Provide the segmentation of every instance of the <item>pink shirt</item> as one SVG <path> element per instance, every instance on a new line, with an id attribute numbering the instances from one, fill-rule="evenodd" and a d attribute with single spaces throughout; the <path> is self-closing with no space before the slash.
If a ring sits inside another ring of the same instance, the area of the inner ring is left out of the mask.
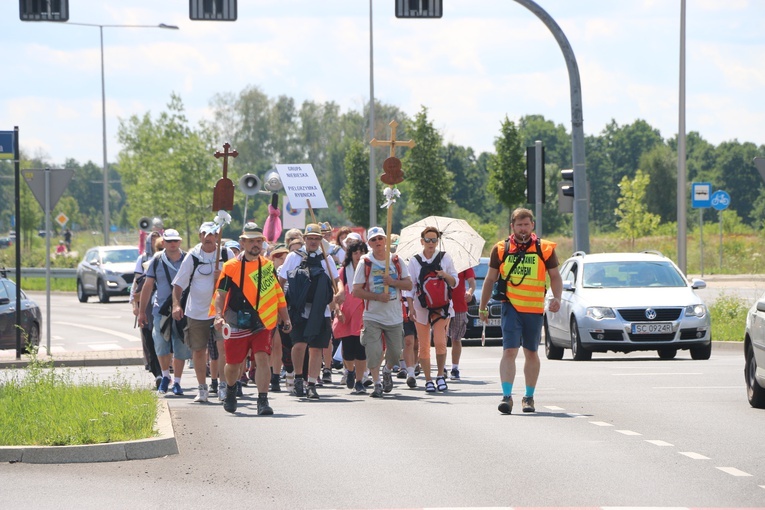
<path id="1" fill-rule="evenodd" d="M 346 320 L 342 324 L 335 315 L 333 322 L 333 334 L 335 338 L 342 338 L 348 336 L 360 336 L 362 325 L 364 306 L 364 301 L 352 295 L 354 269 L 350 266 L 343 266 L 339 272 L 339 278 L 345 287 L 346 293 L 346 297 L 341 309 Z M 348 275 L 345 274 L 347 268 L 348 270 Z M 346 278 L 347 275 L 350 279 Z"/>

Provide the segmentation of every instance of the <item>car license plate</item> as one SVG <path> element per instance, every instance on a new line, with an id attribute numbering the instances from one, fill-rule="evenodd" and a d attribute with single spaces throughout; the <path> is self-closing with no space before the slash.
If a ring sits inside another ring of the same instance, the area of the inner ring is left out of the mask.
<path id="1" fill-rule="evenodd" d="M 653 334 L 672 333 L 672 323 L 632 323 L 632 334 Z"/>
<path id="2" fill-rule="evenodd" d="M 489 318 L 486 325 L 490 327 L 497 327 L 501 326 L 501 319 L 499 318 Z M 479 319 L 474 319 L 474 327 L 482 327 L 483 325 L 482 321 Z"/>

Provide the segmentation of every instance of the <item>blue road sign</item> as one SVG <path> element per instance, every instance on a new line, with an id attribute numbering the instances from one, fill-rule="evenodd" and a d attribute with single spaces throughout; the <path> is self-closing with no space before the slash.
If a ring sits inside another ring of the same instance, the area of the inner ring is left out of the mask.
<path id="1" fill-rule="evenodd" d="M 718 190 L 713 193 L 711 199 L 711 204 L 714 209 L 721 211 L 727 209 L 730 204 L 730 196 L 727 192 L 722 190 Z"/>
<path id="2" fill-rule="evenodd" d="M 14 147 L 14 131 L 0 131 L 0 159 L 13 159 Z"/>
<path id="3" fill-rule="evenodd" d="M 694 182 L 692 185 L 692 208 L 707 208 L 711 207 L 711 203 L 712 187 L 711 183 L 701 182 Z"/>

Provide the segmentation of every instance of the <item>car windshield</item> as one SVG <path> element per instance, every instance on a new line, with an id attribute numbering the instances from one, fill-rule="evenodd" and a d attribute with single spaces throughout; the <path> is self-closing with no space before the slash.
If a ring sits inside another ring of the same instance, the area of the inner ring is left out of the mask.
<path id="1" fill-rule="evenodd" d="M 103 263 L 120 263 L 135 262 L 139 254 L 137 247 L 132 249 L 116 250 L 104 251 L 102 257 Z"/>
<path id="2" fill-rule="evenodd" d="M 585 263 L 583 277 L 583 288 L 624 288 L 647 287 L 686 287 L 687 283 L 683 277 L 671 263 L 656 261 L 611 261 L 607 262 L 597 262 Z"/>

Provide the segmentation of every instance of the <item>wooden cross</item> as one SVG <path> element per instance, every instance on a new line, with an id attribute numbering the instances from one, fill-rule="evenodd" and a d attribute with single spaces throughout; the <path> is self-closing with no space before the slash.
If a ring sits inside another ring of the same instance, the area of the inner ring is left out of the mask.
<path id="1" fill-rule="evenodd" d="M 396 140 L 397 121 L 393 120 L 389 123 L 391 130 L 390 140 L 378 140 L 374 138 L 369 142 L 373 147 L 390 146 L 389 158 L 385 160 L 383 165 L 385 172 L 382 180 L 392 189 L 395 184 L 403 181 L 403 174 L 401 171 L 401 162 L 395 156 L 395 149 L 399 146 L 412 148 L 416 145 L 413 140 L 403 141 Z M 387 235 L 385 267 L 385 275 L 389 275 L 390 269 L 391 235 L 392 223 L 392 203 L 387 206 L 387 226 L 386 231 Z M 384 285 L 384 293 L 388 293 L 388 286 Z"/>
<path id="2" fill-rule="evenodd" d="M 228 170 L 228 158 L 230 157 L 237 158 L 238 154 L 237 150 L 229 151 L 231 145 L 227 142 L 223 144 L 224 152 L 216 151 L 213 157 L 219 158 L 223 157 L 223 178 L 226 179 Z"/>

